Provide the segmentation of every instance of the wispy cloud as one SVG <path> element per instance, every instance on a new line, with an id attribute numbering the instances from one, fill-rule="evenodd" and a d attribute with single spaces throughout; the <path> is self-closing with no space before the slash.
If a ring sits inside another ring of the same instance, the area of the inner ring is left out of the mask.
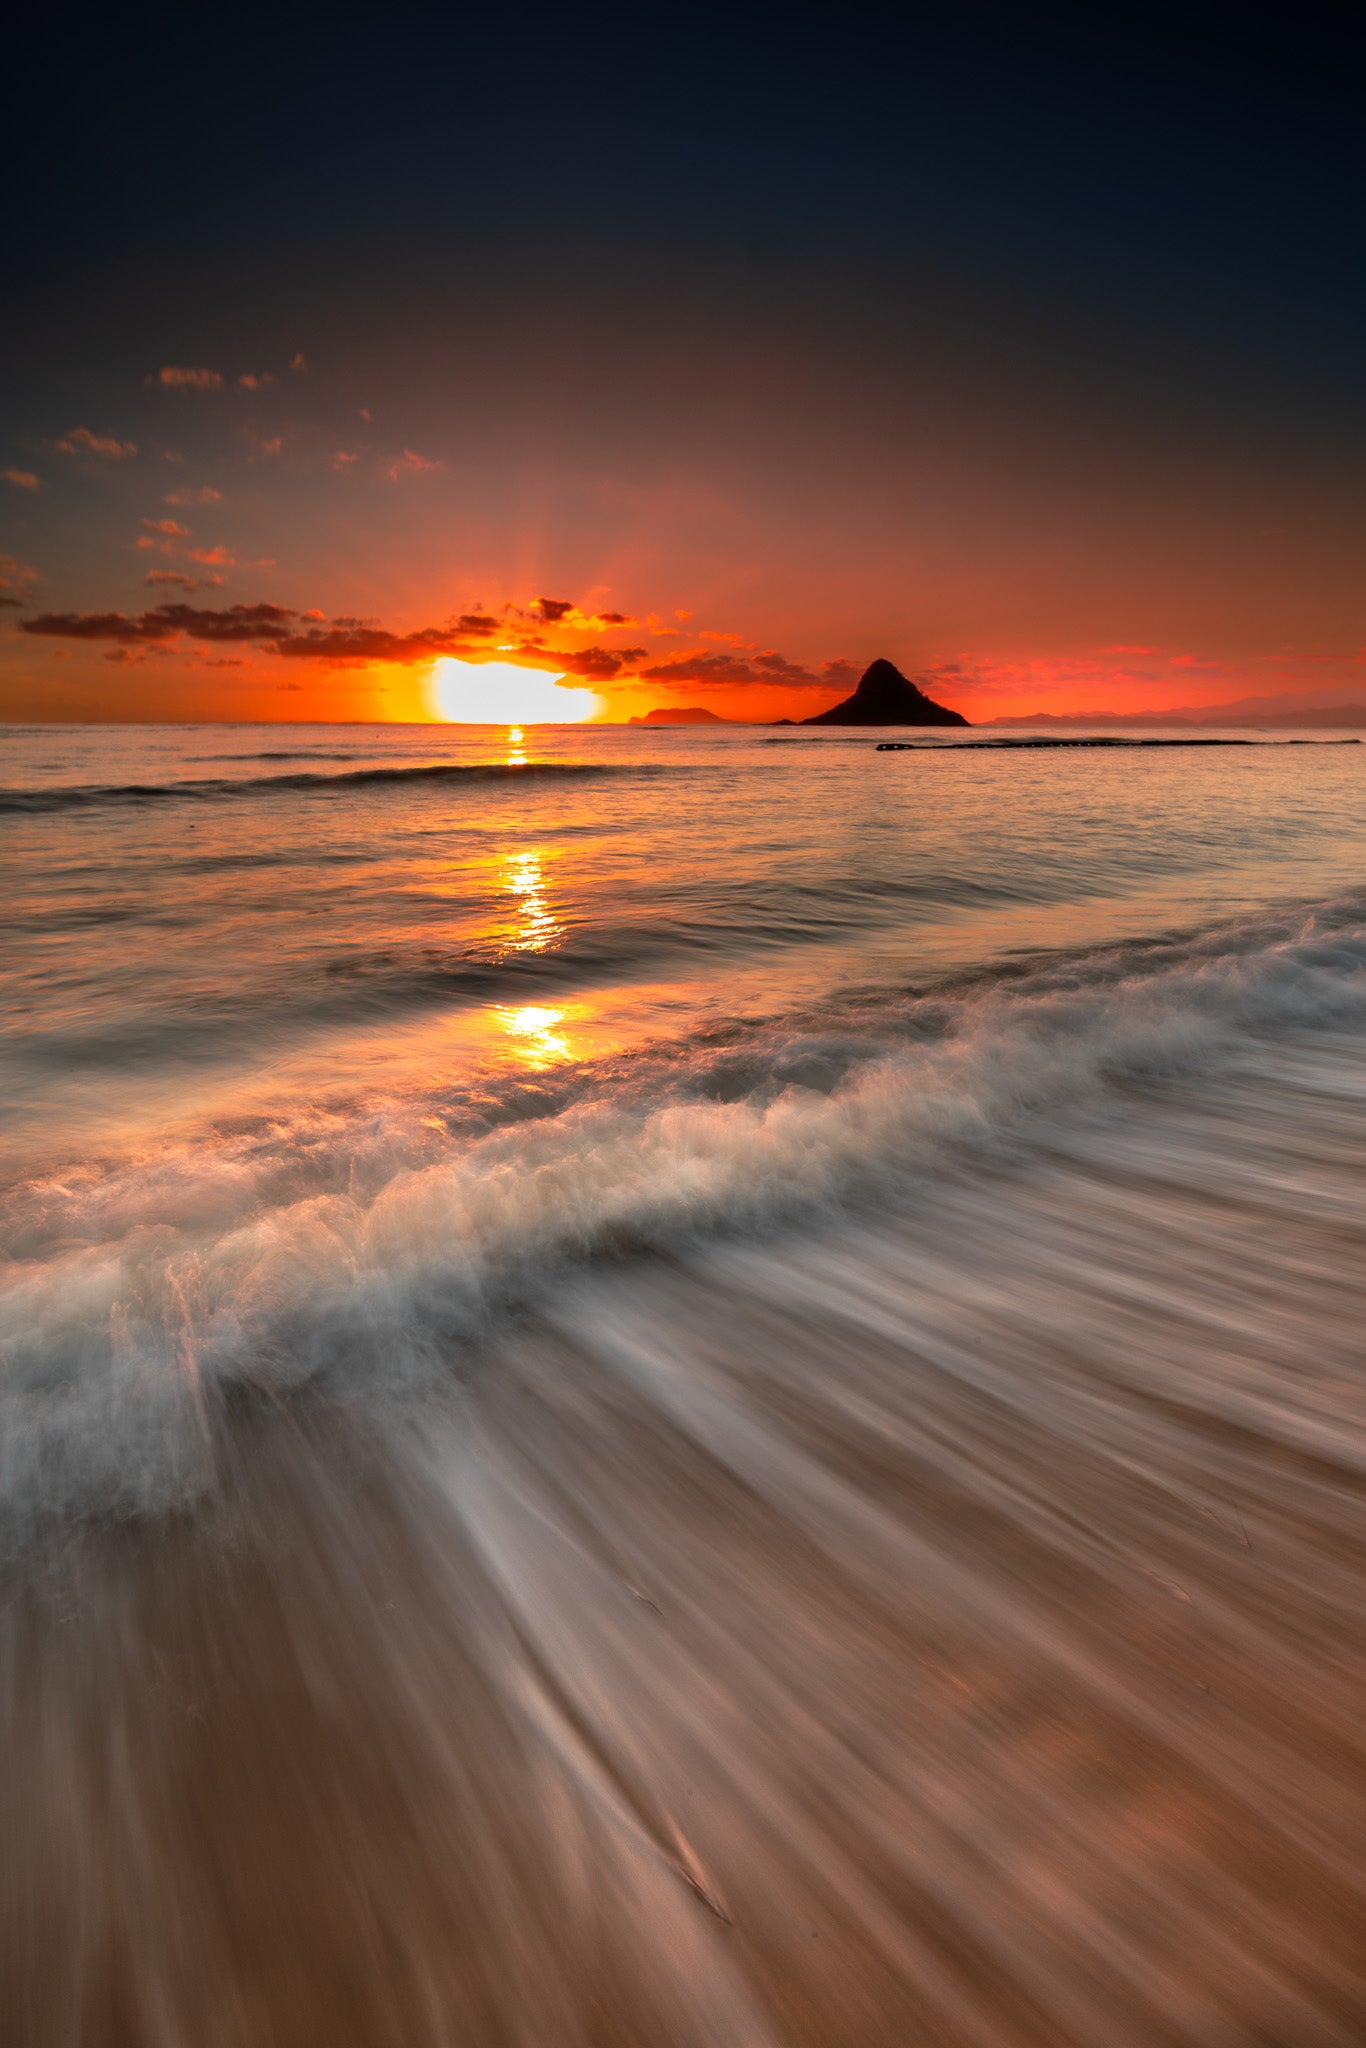
<path id="1" fill-rule="evenodd" d="M 162 570 L 151 570 L 144 576 L 144 583 L 150 586 L 176 587 L 189 591 L 211 587 L 222 588 L 228 579 L 218 574 L 196 579 L 180 571 Z"/>
<path id="2" fill-rule="evenodd" d="M 109 436 L 97 435 L 84 426 L 77 426 L 55 444 L 58 451 L 70 456 L 93 456 L 114 460 L 126 459 L 137 455 L 136 444 Z"/>
<path id="3" fill-rule="evenodd" d="M 149 374 L 145 381 L 150 386 L 157 386 L 168 389 L 193 390 L 203 392 L 214 392 L 222 390 L 224 380 L 220 373 L 210 368 L 179 365 L 165 365 L 155 374 Z"/>
<path id="4" fill-rule="evenodd" d="M 311 367 L 305 356 L 301 352 L 295 354 L 290 360 L 288 367 L 291 371 L 301 374 L 307 374 Z"/>
<path id="5" fill-rule="evenodd" d="M 392 480 L 397 481 L 404 477 L 441 470 L 445 466 L 440 460 L 427 458 L 406 447 L 400 456 L 392 460 L 386 474 Z"/>
<path id="6" fill-rule="evenodd" d="M 252 392 L 261 390 L 273 384 L 276 380 L 270 372 L 246 373 L 239 376 L 236 381 L 239 388 Z"/>
<path id="7" fill-rule="evenodd" d="M 691 689 L 726 688 L 758 684 L 805 688 L 853 688 L 860 672 L 854 663 L 841 659 L 827 661 L 814 670 L 770 650 L 750 656 L 704 652 L 681 656 L 639 671 L 642 680 L 671 685 L 686 685 Z"/>
<path id="8" fill-rule="evenodd" d="M 189 538 L 192 530 L 171 518 L 156 520 L 144 518 L 142 522 L 143 527 L 151 533 L 170 537 Z"/>
<path id="9" fill-rule="evenodd" d="M 239 604 L 223 610 L 202 609 L 171 602 L 134 616 L 121 613 L 46 613 L 20 623 L 20 631 L 37 636 L 92 641 L 109 641 L 123 645 L 168 644 L 182 633 L 193 639 L 214 642 L 274 640 L 298 617 L 294 611 L 271 603 Z"/>
<path id="10" fill-rule="evenodd" d="M 10 592 L 24 591 L 39 581 L 38 572 L 11 555 L 0 553 L 0 591 Z M 19 601 L 12 597 L 11 602 Z"/>
<path id="11" fill-rule="evenodd" d="M 0 470 L 0 477 L 15 488 L 27 492 L 38 492 L 42 486 L 37 474 L 11 467 Z"/>
<path id="12" fill-rule="evenodd" d="M 196 488 L 183 487 L 167 494 L 164 499 L 165 504 L 181 507 L 196 505 L 216 504 L 222 502 L 222 493 L 211 486 L 201 486 Z"/>

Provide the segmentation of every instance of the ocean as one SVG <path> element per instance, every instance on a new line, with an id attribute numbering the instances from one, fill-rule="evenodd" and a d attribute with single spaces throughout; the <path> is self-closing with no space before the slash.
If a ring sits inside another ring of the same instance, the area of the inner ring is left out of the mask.
<path id="1" fill-rule="evenodd" d="M 877 733 L 793 728 L 278 726 L 6 728 L 0 777 L 4 1267 L 0 1362 L 0 2038 L 31 2048 L 688 2044 L 688 2048 L 1358 2048 L 1366 2035 L 1366 1206 L 1366 747 L 1276 733 L 1225 747 L 987 748 L 970 731 L 879 754 Z"/>

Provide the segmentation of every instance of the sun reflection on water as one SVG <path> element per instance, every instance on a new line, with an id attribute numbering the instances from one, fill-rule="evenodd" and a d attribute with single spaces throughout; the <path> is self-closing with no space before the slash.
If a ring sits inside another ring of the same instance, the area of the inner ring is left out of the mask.
<path id="1" fill-rule="evenodd" d="M 555 1028 L 566 1016 L 565 1010 L 538 1006 L 522 1006 L 517 1008 L 501 1008 L 497 1013 L 507 1033 L 514 1041 L 513 1053 L 523 1064 L 534 1069 L 540 1069 L 572 1057 L 572 1051 L 565 1038 L 557 1034 Z"/>
<path id="2" fill-rule="evenodd" d="M 550 908 L 542 858 L 535 850 L 509 855 L 504 867 L 503 888 L 515 898 L 515 925 L 509 936 L 511 946 L 518 951 L 539 952 L 547 950 L 561 935 L 562 927 Z"/>
<path id="3" fill-rule="evenodd" d="M 511 766 L 526 766 L 527 757 L 524 748 L 524 733 L 521 727 L 508 727 L 507 736 L 508 751 L 506 765 Z"/>

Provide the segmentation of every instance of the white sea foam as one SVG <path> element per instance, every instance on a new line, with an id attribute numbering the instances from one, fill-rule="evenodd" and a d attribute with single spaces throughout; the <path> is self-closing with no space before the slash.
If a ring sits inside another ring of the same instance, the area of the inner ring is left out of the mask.
<path id="1" fill-rule="evenodd" d="M 739 1045 L 621 1071 L 584 1069 L 562 1111 L 465 1139 L 433 1139 L 430 1100 L 382 1101 L 333 1118 L 309 1111 L 269 1132 L 219 1136 L 25 1185 L 8 1202 L 9 1265 L 0 1312 L 4 1365 L 0 1500 L 13 1532 L 42 1515 L 147 1507 L 192 1496 L 211 1476 L 218 1404 L 237 1387 L 282 1394 L 304 1385 L 390 1413 L 459 1378 L 502 1317 L 552 1294 L 560 1278 L 587 1260 L 690 1246 L 710 1236 L 812 1226 L 881 1200 L 932 1195 L 936 1173 L 966 1152 L 991 1154 L 1100 1108 L 1115 1088 L 1252 1059 L 1269 1037 L 1366 1026 L 1366 920 L 1355 898 L 1161 945 L 1116 947 L 793 1030 L 756 1032 Z"/>

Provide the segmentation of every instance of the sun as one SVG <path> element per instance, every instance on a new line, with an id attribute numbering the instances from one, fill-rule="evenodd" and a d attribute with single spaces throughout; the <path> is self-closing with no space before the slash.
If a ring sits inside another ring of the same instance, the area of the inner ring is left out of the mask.
<path id="1" fill-rule="evenodd" d="M 434 717 L 442 721 L 508 725 L 579 723 L 592 718 L 603 709 L 602 700 L 590 689 L 560 687 L 562 678 L 554 673 L 503 662 L 471 663 L 447 656 L 433 664 L 430 686 Z"/>

